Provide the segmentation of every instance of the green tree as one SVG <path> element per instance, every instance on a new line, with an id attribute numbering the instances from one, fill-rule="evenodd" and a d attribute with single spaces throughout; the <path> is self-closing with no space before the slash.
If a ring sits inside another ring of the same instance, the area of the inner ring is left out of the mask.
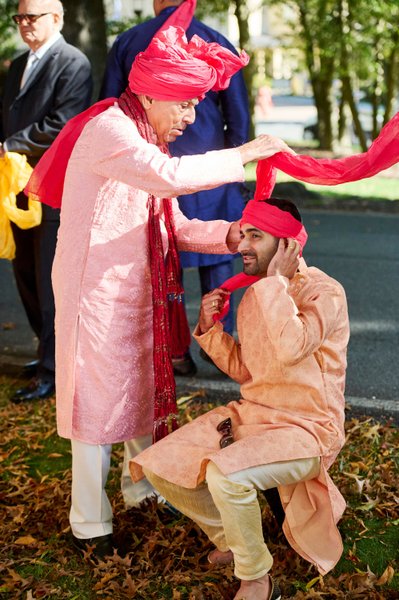
<path id="1" fill-rule="evenodd" d="M 338 0 L 286 0 L 283 4 L 288 4 L 292 9 L 294 17 L 289 24 L 292 32 L 284 37 L 284 43 L 297 48 L 303 52 L 304 65 L 308 73 L 317 113 L 319 142 L 322 149 L 332 149 L 333 143 L 336 136 L 333 125 L 333 116 L 336 109 L 333 91 L 333 84 L 337 73 L 338 57 L 339 23 L 336 8 Z M 281 0 L 265 0 L 269 6 L 282 4 Z"/>
<path id="2" fill-rule="evenodd" d="M 107 54 L 106 24 L 105 19 L 105 12 L 103 0 L 64 0 L 63 3 L 65 11 L 65 23 L 63 33 L 67 41 L 82 50 L 88 57 L 92 65 L 93 70 L 94 88 L 93 99 L 97 99 L 104 71 Z"/>
<path id="3" fill-rule="evenodd" d="M 237 21 L 239 36 L 238 44 L 240 49 L 245 49 L 250 58 L 249 64 L 244 68 L 243 73 L 248 92 L 250 109 L 250 114 L 253 115 L 255 102 L 254 83 L 254 79 L 256 72 L 255 54 L 252 44 L 249 27 L 249 20 L 250 12 L 247 0 L 204 0 L 197 5 L 196 14 L 197 19 L 201 19 L 207 16 L 217 16 L 222 20 L 226 18 L 231 6 Z M 254 135 L 254 126 L 252 121 L 250 127 L 249 135 L 251 139 Z"/>
<path id="4" fill-rule="evenodd" d="M 367 149 L 367 141 L 359 115 L 358 102 L 359 90 L 363 92 L 372 103 L 372 136 L 377 137 L 381 126 L 380 113 L 384 112 L 384 123 L 391 118 L 398 88 L 399 36 L 399 3 L 395 0 L 285 0 L 296 12 L 296 19 L 291 23 L 292 29 L 290 43 L 302 49 L 305 63 L 313 91 L 318 118 L 320 148 L 332 149 L 336 133 L 333 128 L 336 100 L 333 93 L 333 82 L 340 82 L 341 97 L 339 101 L 340 117 L 338 134 L 342 134 L 345 128 L 344 124 L 345 106 L 349 107 L 355 131 L 363 150 Z M 266 4 L 282 4 L 281 0 L 265 0 Z"/>
<path id="5" fill-rule="evenodd" d="M 15 54 L 17 45 L 16 26 L 11 19 L 11 15 L 16 13 L 16 2 L 9 0 L 0 0 L 0 100 L 1 98 L 4 82 L 8 69 L 10 61 Z"/>
<path id="6" fill-rule="evenodd" d="M 12 57 L 16 49 L 16 42 L 17 38 L 15 34 L 17 30 L 15 25 L 10 16 L 17 12 L 17 3 L 13 0 L 0 0 L 0 59 L 3 61 Z"/>
<path id="7" fill-rule="evenodd" d="M 363 151 L 367 149 L 367 142 L 359 116 L 355 97 L 358 90 L 362 89 L 371 102 L 372 108 L 372 137 L 376 137 L 381 127 L 380 113 L 384 112 L 384 123 L 392 116 L 394 100 L 398 85 L 397 75 L 399 43 L 398 27 L 399 23 L 399 7 L 397 1 L 385 0 L 339 0 L 338 7 L 340 30 L 340 53 L 339 76 L 342 86 L 342 99 L 350 108 L 356 133 Z"/>

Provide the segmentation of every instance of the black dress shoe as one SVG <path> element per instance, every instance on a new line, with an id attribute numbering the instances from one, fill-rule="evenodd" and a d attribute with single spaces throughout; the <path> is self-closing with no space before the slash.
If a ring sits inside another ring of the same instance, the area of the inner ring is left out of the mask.
<path id="1" fill-rule="evenodd" d="M 34 400 L 49 398 L 55 394 L 55 384 L 53 380 L 44 379 L 40 378 L 37 378 L 32 380 L 28 386 L 18 389 L 15 393 L 10 399 L 12 403 L 17 404 Z"/>
<path id="2" fill-rule="evenodd" d="M 76 550 L 80 553 L 82 557 L 85 557 L 85 553 L 99 559 L 103 559 L 107 556 L 112 556 L 114 553 L 114 546 L 112 533 L 106 535 L 90 538 L 79 539 L 72 534 L 72 543 Z"/>
<path id="3" fill-rule="evenodd" d="M 188 352 L 181 358 L 172 358 L 173 370 L 175 376 L 189 377 L 193 377 L 197 372 L 197 368 L 189 352 Z"/>
<path id="4" fill-rule="evenodd" d="M 31 379 L 31 378 L 36 376 L 38 367 L 39 365 L 39 360 L 35 359 L 23 365 L 22 370 L 22 374 L 21 372 L 22 377 Z"/>

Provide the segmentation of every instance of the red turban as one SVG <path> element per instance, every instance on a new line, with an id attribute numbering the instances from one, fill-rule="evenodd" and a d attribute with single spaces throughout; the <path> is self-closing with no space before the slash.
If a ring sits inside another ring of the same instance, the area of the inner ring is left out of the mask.
<path id="1" fill-rule="evenodd" d="M 208 43 L 195 34 L 188 43 L 184 30 L 180 27 L 170 27 L 157 33 L 145 51 L 138 54 L 132 66 L 129 77 L 129 87 L 137 95 L 144 94 L 156 99 L 169 101 L 188 100 L 195 98 L 202 99 L 209 90 L 221 90 L 228 87 L 231 77 L 249 62 L 249 57 L 243 50 L 239 56 L 214 42 Z"/>
<path id="2" fill-rule="evenodd" d="M 196 0 L 184 0 L 159 29 L 146 50 L 137 55 L 129 75 L 129 88 L 136 94 L 144 94 L 156 99 L 169 101 L 188 100 L 195 98 L 202 99 L 209 90 L 222 90 L 228 87 L 231 77 L 249 62 L 249 57 L 243 50 L 239 56 L 214 42 L 208 43 L 195 34 L 188 43 L 185 33 L 190 24 L 196 8 Z"/>
<path id="3" fill-rule="evenodd" d="M 184 31 L 190 25 L 196 6 L 196 0 L 184 0 L 165 22 L 155 35 L 146 50 L 136 57 L 129 76 L 129 86 L 134 94 L 145 94 L 159 100 L 190 100 L 196 98 L 202 99 L 207 91 L 226 89 L 232 76 L 248 63 L 249 57 L 243 50 L 240 57 L 216 43 L 207 43 L 196 35 L 188 43 Z M 108 98 L 95 104 L 69 121 L 43 156 L 36 167 L 24 191 L 35 199 L 58 209 L 61 204 L 66 168 L 75 143 L 89 120 L 116 103 L 117 98 Z"/>
<path id="4" fill-rule="evenodd" d="M 301 253 L 307 241 L 308 236 L 305 227 L 290 212 L 283 210 L 278 207 L 263 201 L 250 200 L 247 204 L 244 210 L 239 224 L 249 224 L 278 238 L 291 238 L 296 240 L 300 244 Z M 240 288 L 251 285 L 259 281 L 260 277 L 240 273 L 226 280 L 220 287 L 230 293 Z M 221 312 L 214 316 L 215 321 L 223 318 L 227 313 L 229 309 L 229 299 L 227 295 Z"/>
<path id="5" fill-rule="evenodd" d="M 251 200 L 247 204 L 243 212 L 240 224 L 248 223 L 256 227 L 261 230 L 269 233 L 275 237 L 280 238 L 292 238 L 298 241 L 302 251 L 306 243 L 308 236 L 305 227 L 290 213 L 266 202 L 262 202 Z"/>

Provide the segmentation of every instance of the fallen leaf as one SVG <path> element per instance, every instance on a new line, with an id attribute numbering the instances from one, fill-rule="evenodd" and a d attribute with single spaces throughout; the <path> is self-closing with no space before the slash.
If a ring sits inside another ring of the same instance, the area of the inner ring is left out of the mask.
<path id="1" fill-rule="evenodd" d="M 37 540 L 30 535 L 26 536 L 24 536 L 17 539 L 14 543 L 18 545 L 23 545 L 21 546 L 28 545 L 37 544 Z"/>
<path id="2" fill-rule="evenodd" d="M 392 566 L 388 565 L 383 574 L 379 577 L 375 583 L 375 584 L 380 586 L 383 585 L 389 584 L 392 580 L 395 574 L 395 572 Z"/>

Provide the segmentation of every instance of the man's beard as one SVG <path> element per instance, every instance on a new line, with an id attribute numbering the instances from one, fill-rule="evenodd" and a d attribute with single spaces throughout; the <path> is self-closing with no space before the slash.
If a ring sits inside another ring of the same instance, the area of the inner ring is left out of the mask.
<path id="1" fill-rule="evenodd" d="M 243 270 L 244 274 L 251 275 L 258 275 L 259 271 L 259 265 L 258 261 L 256 257 L 255 258 L 254 256 L 255 260 L 249 264 L 243 264 Z"/>

